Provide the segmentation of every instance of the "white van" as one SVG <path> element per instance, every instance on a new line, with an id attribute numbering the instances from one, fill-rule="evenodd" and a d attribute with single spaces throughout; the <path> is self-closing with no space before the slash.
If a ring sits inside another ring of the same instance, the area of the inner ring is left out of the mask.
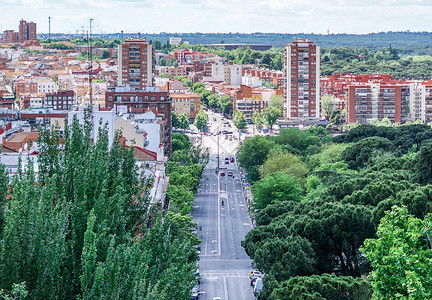
<path id="1" fill-rule="evenodd" d="M 253 291 L 255 296 L 262 290 L 263 284 L 262 280 L 261 278 L 257 278 L 255 281 Z"/>

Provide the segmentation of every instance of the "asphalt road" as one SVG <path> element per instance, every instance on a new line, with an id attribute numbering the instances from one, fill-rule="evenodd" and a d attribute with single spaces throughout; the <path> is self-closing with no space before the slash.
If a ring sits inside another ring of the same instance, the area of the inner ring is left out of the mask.
<path id="1" fill-rule="evenodd" d="M 240 243 L 252 228 L 251 221 L 247 213 L 247 207 L 242 192 L 240 181 L 240 175 L 236 163 L 225 164 L 225 157 L 233 157 L 234 152 L 238 145 L 238 140 L 229 141 L 221 134 L 219 144 L 220 166 L 227 167 L 226 175 L 218 177 L 215 173 L 217 165 L 217 136 L 203 136 L 202 146 L 210 148 L 210 161 L 204 172 L 192 211 L 193 218 L 198 227 L 198 237 L 202 240 L 199 267 L 201 275 L 200 299 L 211 299 L 218 296 L 225 300 L 249 300 L 254 298 L 248 275 L 251 270 L 251 262 Z M 219 116 L 218 122 L 213 122 L 211 131 L 223 130 Z M 227 176 L 228 171 L 233 171 L 234 177 Z M 220 203 L 224 199 L 224 206 Z"/>

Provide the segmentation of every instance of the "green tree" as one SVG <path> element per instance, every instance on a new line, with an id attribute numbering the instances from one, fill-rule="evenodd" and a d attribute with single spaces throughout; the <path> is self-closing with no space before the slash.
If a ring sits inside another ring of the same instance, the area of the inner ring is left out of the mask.
<path id="1" fill-rule="evenodd" d="M 314 270 L 315 258 L 315 253 L 311 246 L 310 242 L 305 239 L 298 236 L 288 236 L 283 239 L 277 237 L 273 239 L 269 239 L 260 246 L 255 252 L 253 257 L 254 263 L 258 269 L 266 274 L 271 274 L 281 281 L 297 275 L 311 274 Z"/>
<path id="2" fill-rule="evenodd" d="M 106 59 L 110 57 L 110 51 L 106 49 L 105 48 L 102 52 L 102 56 L 101 57 L 102 59 Z"/>
<path id="3" fill-rule="evenodd" d="M 31 299 L 96 299 L 116 297 L 120 299 L 182 299 L 188 296 L 193 284 L 197 251 L 190 236 L 177 230 L 175 235 L 169 230 L 171 223 L 167 217 L 163 222 L 157 210 L 149 206 L 148 187 L 153 185 L 150 179 L 141 178 L 136 167 L 133 148 L 125 148 L 120 142 L 120 133 L 116 134 L 113 144 L 109 146 L 106 126 L 99 130 L 97 140 L 91 141 L 90 111 L 86 111 L 84 125 L 75 118 L 66 124 L 62 145 L 57 125 L 40 133 L 38 143 L 40 153 L 38 158 L 39 172 L 37 180 L 31 162 L 15 176 L 10 185 L 7 199 L 4 203 L 4 216 L 0 237 L 0 287 L 11 292 L 16 284 L 25 282 L 25 289 Z M 203 167 L 192 162 L 192 166 L 178 166 L 180 175 L 173 177 L 173 183 L 180 182 L 190 184 L 190 191 L 196 189 Z M 201 154 L 191 151 L 188 160 L 196 160 L 205 164 Z M 189 144 L 183 140 L 183 147 Z M 0 179 L 0 197 L 2 185 Z M 175 275 L 182 274 L 180 279 Z"/>
<path id="4" fill-rule="evenodd" d="M 264 209 L 267 205 L 278 202 L 289 201 L 301 201 L 301 194 L 302 190 L 300 186 L 296 181 L 293 175 L 280 171 L 278 172 L 272 173 L 260 180 L 256 182 L 253 186 L 253 191 L 254 199 L 253 208 L 256 210 Z"/>
<path id="5" fill-rule="evenodd" d="M 414 164 L 414 168 L 416 171 L 414 175 L 414 180 L 422 184 L 430 184 L 432 181 L 432 140 L 427 140 L 422 143 L 420 150 L 416 155 Z"/>
<path id="6" fill-rule="evenodd" d="M 208 106 L 209 104 L 209 98 L 212 94 L 211 91 L 206 90 L 202 89 L 204 90 L 201 90 L 200 95 L 201 93 L 201 102 L 206 105 Z"/>
<path id="7" fill-rule="evenodd" d="M 181 113 L 183 114 L 180 114 L 178 122 L 178 127 L 182 129 L 187 129 L 189 126 L 189 118 L 186 113 Z"/>
<path id="8" fill-rule="evenodd" d="M 326 119 L 324 120 L 330 121 L 330 118 L 334 110 L 334 100 L 333 96 L 325 95 L 323 96 L 321 96 L 321 115 Z"/>
<path id="9" fill-rule="evenodd" d="M 385 138 L 379 137 L 368 137 L 357 142 L 349 146 L 342 152 L 341 157 L 349 166 L 352 169 L 356 170 L 365 166 L 372 165 L 374 157 L 377 155 L 377 151 L 390 152 L 394 152 L 395 148 L 391 141 Z"/>
<path id="10" fill-rule="evenodd" d="M 408 214 L 406 207 L 393 207 L 391 211 L 387 212 L 378 227 L 377 233 L 377 239 L 370 239 L 365 241 L 364 250 L 372 266 L 372 271 L 369 277 L 374 290 L 373 299 L 428 299 L 432 297 L 432 265 L 430 262 L 432 258 L 430 234 L 432 226 L 431 217 L 429 216 L 422 221 Z"/>
<path id="11" fill-rule="evenodd" d="M 254 181 L 259 179 L 259 168 L 264 162 L 268 154 L 273 147 L 275 147 L 275 143 L 272 141 L 261 136 L 258 136 L 246 139 L 242 144 L 238 152 L 238 161 L 242 167 L 246 169 L 250 180 Z"/>
<path id="12" fill-rule="evenodd" d="M 284 111 L 283 110 L 283 96 L 279 95 L 272 95 L 270 98 L 269 103 L 269 107 L 273 107 L 279 109 L 280 112 Z"/>
<path id="13" fill-rule="evenodd" d="M 280 300 L 309 299 L 321 299 L 344 300 L 366 300 L 371 298 L 372 294 L 372 290 L 370 284 L 366 281 L 360 278 L 356 278 L 349 276 L 337 276 L 333 274 L 321 274 L 323 275 L 301 276 L 295 276 L 286 281 L 282 282 L 279 287 L 275 288 L 271 294 L 271 299 Z"/>
<path id="14" fill-rule="evenodd" d="M 303 162 L 299 156 L 290 153 L 279 148 L 275 148 L 270 152 L 260 170 L 261 178 L 264 178 L 270 174 L 281 171 L 294 176 L 299 183 L 303 183 L 305 177 L 308 172 L 307 165 Z"/>
<path id="15" fill-rule="evenodd" d="M 229 97 L 230 96 L 224 96 L 220 98 L 220 105 L 221 111 L 224 115 L 228 115 L 232 113 L 233 107 L 233 105 Z"/>
<path id="16" fill-rule="evenodd" d="M 179 128 L 180 121 L 179 116 L 176 112 L 172 112 L 172 127 L 177 128 Z"/>
<path id="17" fill-rule="evenodd" d="M 159 40 L 155 40 L 153 43 L 155 50 L 161 50 L 162 45 L 160 41 Z"/>
<path id="18" fill-rule="evenodd" d="M 202 131 L 205 126 L 207 126 L 208 119 L 208 115 L 202 110 L 200 110 L 196 116 L 195 119 L 194 124 L 198 129 L 198 130 Z"/>
<path id="19" fill-rule="evenodd" d="M 244 129 L 246 127 L 247 123 L 246 119 L 243 112 L 237 110 L 234 112 L 233 121 L 234 125 L 240 130 Z"/>
<path id="20" fill-rule="evenodd" d="M 273 107 L 269 107 L 264 110 L 263 117 L 265 124 L 270 127 L 271 131 L 272 129 L 272 127 L 277 120 L 279 118 L 282 116 L 282 112 L 277 108 Z"/>
<path id="21" fill-rule="evenodd" d="M 263 123 L 262 117 L 261 116 L 257 110 L 255 110 L 252 116 L 252 122 L 254 123 L 258 130 L 259 130 Z"/>
<path id="22" fill-rule="evenodd" d="M 204 86 L 202 82 L 197 82 L 195 83 L 194 83 L 192 87 L 192 91 L 196 93 L 200 93 L 198 91 L 199 89 L 204 87 Z"/>

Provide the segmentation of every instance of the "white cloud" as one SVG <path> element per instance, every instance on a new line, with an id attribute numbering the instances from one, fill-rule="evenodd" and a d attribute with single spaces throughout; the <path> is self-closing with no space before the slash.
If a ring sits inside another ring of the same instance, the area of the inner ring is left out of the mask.
<path id="1" fill-rule="evenodd" d="M 18 29 L 19 19 L 38 22 L 38 32 L 48 32 L 48 16 L 52 16 L 52 32 L 74 32 L 82 26 L 88 26 L 88 18 L 94 18 L 95 29 L 107 32 L 118 32 L 123 29 L 127 32 L 247 32 L 313 32 L 324 33 L 328 28 L 333 32 L 356 32 L 360 33 L 384 31 L 413 30 L 430 30 L 429 17 L 432 12 L 432 1 L 428 0 L 319 0 L 186 0 L 20 0 L 2 0 L 2 18 L 1 23 L 3 29 Z"/>

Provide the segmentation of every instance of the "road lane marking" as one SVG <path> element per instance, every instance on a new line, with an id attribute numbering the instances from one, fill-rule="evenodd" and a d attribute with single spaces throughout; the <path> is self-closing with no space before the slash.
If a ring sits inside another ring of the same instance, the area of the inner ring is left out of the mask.
<path id="1" fill-rule="evenodd" d="M 227 278 L 225 275 L 223 278 L 224 287 L 224 291 L 225 299 L 228 300 L 228 295 L 227 282 Z"/>

